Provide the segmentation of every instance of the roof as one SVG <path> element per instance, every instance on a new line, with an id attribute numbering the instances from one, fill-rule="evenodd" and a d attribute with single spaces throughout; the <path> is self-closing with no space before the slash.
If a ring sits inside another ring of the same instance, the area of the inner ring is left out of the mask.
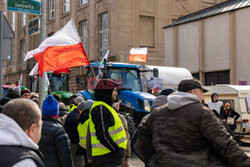
<path id="1" fill-rule="evenodd" d="M 122 63 L 114 62 L 108 62 L 107 65 L 109 67 L 125 68 L 141 68 L 141 65 L 133 64 Z M 91 63 L 91 66 L 96 67 L 97 67 L 101 64 L 99 62 L 97 63 L 96 61 L 95 63 Z M 88 65 L 84 67 L 89 67 L 89 65 Z"/>
<path id="2" fill-rule="evenodd" d="M 219 94 L 219 95 L 222 94 L 238 94 L 238 96 L 243 97 L 250 97 L 250 85 L 226 85 L 220 84 L 222 85 L 218 84 L 220 85 L 210 86 L 206 86 L 210 91 L 204 94 L 211 94 L 215 92 Z"/>
<path id="3" fill-rule="evenodd" d="M 167 28 L 182 24 L 199 20 L 209 17 L 229 12 L 250 6 L 250 0 L 229 0 L 224 2 L 208 8 L 195 12 L 185 16 L 181 17 L 171 24 L 164 27 L 162 28 Z"/>

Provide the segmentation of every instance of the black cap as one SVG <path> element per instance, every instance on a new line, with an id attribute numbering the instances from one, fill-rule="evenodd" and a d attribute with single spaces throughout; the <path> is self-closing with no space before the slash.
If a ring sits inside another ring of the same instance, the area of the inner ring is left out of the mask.
<path id="1" fill-rule="evenodd" d="M 186 80 L 182 80 L 179 84 L 178 87 L 178 91 L 186 92 L 192 90 L 192 89 L 196 89 L 198 88 L 202 89 L 205 94 L 208 90 L 209 89 L 204 88 L 199 80 L 193 79 L 184 79 Z"/>

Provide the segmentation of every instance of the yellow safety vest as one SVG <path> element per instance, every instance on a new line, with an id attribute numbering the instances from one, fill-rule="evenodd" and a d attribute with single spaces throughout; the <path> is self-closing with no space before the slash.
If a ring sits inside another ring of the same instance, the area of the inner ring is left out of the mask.
<path id="1" fill-rule="evenodd" d="M 79 145 L 84 148 L 87 149 L 86 143 L 87 135 L 88 127 L 89 123 L 89 119 L 87 120 L 82 124 L 80 122 L 77 128 L 79 135 Z"/>
<path id="2" fill-rule="evenodd" d="M 69 113 L 75 109 L 76 108 L 78 107 L 74 104 L 70 104 L 72 105 L 69 105 L 68 113 L 69 111 Z"/>
<path id="3" fill-rule="evenodd" d="M 89 127 L 91 136 L 91 140 L 92 156 L 96 156 L 103 155 L 110 153 L 111 151 L 102 144 L 100 142 L 97 138 L 96 133 L 95 126 L 92 120 L 91 113 L 92 109 L 96 107 L 97 106 L 102 105 L 106 107 L 110 112 L 113 115 L 115 124 L 114 125 L 114 126 L 108 128 L 108 130 L 109 134 L 114 142 L 121 148 L 126 149 L 127 147 L 127 140 L 126 133 L 124 129 L 123 125 L 116 111 L 110 106 L 104 102 L 100 101 L 95 101 L 90 111 L 89 118 Z"/>

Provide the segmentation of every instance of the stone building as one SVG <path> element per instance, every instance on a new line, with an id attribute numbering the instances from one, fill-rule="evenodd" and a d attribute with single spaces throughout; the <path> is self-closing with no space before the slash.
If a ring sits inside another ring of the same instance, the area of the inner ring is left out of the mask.
<path id="1" fill-rule="evenodd" d="M 56 31 L 63 27 L 70 19 L 73 19 L 77 28 L 85 49 L 90 61 L 99 61 L 109 48 L 110 54 L 109 59 L 113 61 L 128 62 L 129 49 L 137 47 L 148 47 L 148 62 L 145 64 L 156 65 L 165 65 L 164 56 L 164 31 L 162 27 L 175 21 L 180 17 L 191 13 L 214 5 L 224 0 L 47 0 L 47 36 L 53 35 Z M 31 36 L 28 35 L 28 22 L 38 16 L 33 15 L 17 13 L 9 11 L 5 11 L 6 5 L 6 0 L 1 0 L 1 8 L 5 13 L 15 33 L 14 56 L 11 62 L 4 63 L 3 78 L 3 84 L 8 83 L 12 84 L 19 80 L 22 73 L 24 85 L 30 88 L 32 79 L 27 75 L 36 63 L 35 59 L 24 62 L 25 53 L 28 51 L 38 47 L 40 43 L 40 37 L 39 33 Z M 69 78 L 70 92 L 76 92 L 84 87 L 81 82 L 84 78 L 85 71 L 83 67 L 72 68 Z"/>
<path id="2" fill-rule="evenodd" d="M 169 66 L 180 66 L 189 69 L 193 76 L 200 79 L 205 85 L 218 84 L 235 84 L 244 85 L 250 83 L 250 75 L 248 67 L 250 60 L 249 54 L 250 50 L 248 45 L 250 41 L 250 21 L 247 19 L 250 13 L 250 0 L 231 0 L 191 14 L 180 18 L 175 22 L 165 27 L 165 63 Z"/>

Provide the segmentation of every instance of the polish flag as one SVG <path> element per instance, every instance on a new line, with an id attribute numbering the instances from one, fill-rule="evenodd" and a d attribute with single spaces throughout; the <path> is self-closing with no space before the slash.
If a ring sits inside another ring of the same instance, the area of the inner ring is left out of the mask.
<path id="1" fill-rule="evenodd" d="M 86 54 L 79 36 L 74 23 L 72 19 L 63 27 L 63 28 L 58 31 L 52 36 L 47 38 L 41 43 L 37 49 L 27 52 L 25 59 L 25 61 L 33 57 L 37 60 L 38 64 L 39 74 L 41 77 L 43 74 L 43 72 L 49 71 L 53 71 L 72 67 L 90 65 L 89 61 Z"/>
<path id="2" fill-rule="evenodd" d="M 129 61 L 132 62 L 147 62 L 147 48 L 132 48 L 130 51 Z"/>

